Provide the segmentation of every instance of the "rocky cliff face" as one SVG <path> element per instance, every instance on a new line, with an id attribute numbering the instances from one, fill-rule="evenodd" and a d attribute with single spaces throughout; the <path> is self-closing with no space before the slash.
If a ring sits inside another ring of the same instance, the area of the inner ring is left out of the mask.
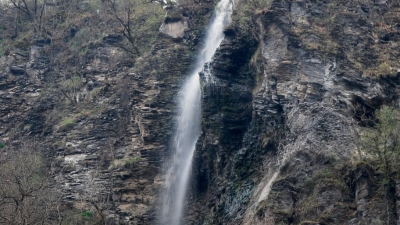
<path id="1" fill-rule="evenodd" d="M 237 3 L 232 25 L 225 32 L 226 36 L 211 64 L 204 67 L 214 75 L 215 81 L 207 84 L 202 78 L 202 134 L 197 144 L 188 207 L 187 224 L 385 224 L 390 214 L 396 214 L 393 209 L 388 210 L 388 199 L 380 185 L 382 176 L 365 163 L 356 164 L 358 126 L 363 125 L 361 118 L 383 104 L 399 106 L 398 91 L 400 67 L 400 6 L 398 1 L 350 1 L 274 0 L 267 6 L 242 14 L 252 1 Z M 25 30 L 28 37 L 17 39 L 0 59 L 0 142 L 12 146 L 23 138 L 34 138 L 45 146 L 56 189 L 60 192 L 61 205 L 66 209 L 79 212 L 90 210 L 105 216 L 106 223 L 135 224 L 156 224 L 161 189 L 163 184 L 162 165 L 171 151 L 169 143 L 173 132 L 176 108 L 175 98 L 185 75 L 189 73 L 200 45 L 203 32 L 213 9 L 213 1 L 184 2 L 166 9 L 168 12 L 157 38 L 146 51 L 134 56 L 117 46 L 124 37 L 111 33 L 90 41 L 77 51 L 73 47 L 86 26 L 92 26 L 92 33 L 103 31 L 102 24 L 114 24 L 95 15 L 79 18 L 60 32 L 32 34 Z M 393 190 L 393 204 L 399 211 L 398 190 Z M 241 25 L 246 15 L 248 27 Z"/>
<path id="2" fill-rule="evenodd" d="M 161 169 L 164 161 L 169 154 L 169 144 L 176 108 L 175 99 L 185 75 L 190 71 L 205 26 L 212 10 L 213 3 L 205 0 L 190 4 L 183 3 L 168 10 L 167 18 L 163 18 L 167 10 L 162 10 L 162 18 L 156 26 L 154 41 L 150 46 L 138 46 L 143 49 L 139 55 L 133 55 L 119 46 L 125 38 L 121 35 L 113 33 L 113 26 L 118 26 L 112 18 L 91 13 L 88 5 L 71 2 L 70 14 L 77 13 L 77 19 L 71 23 L 64 23 L 46 33 L 34 33 L 27 28 L 22 33 L 28 38 L 12 42 L 0 60 L 1 71 L 0 84 L 1 103 L 0 144 L 7 146 L 17 145 L 23 138 L 34 139 L 44 146 L 54 185 L 60 198 L 61 216 L 64 224 L 95 223 L 95 220 L 76 221 L 82 212 L 90 211 L 95 215 L 99 215 L 105 224 L 154 224 L 157 217 L 157 206 L 159 190 L 163 184 Z M 176 23 L 180 26 L 165 33 L 157 31 L 164 19 L 166 26 Z M 1 18 L 3 22 L 12 20 L 13 7 L 5 7 L 5 14 Z M 152 3 L 148 6 L 154 14 L 161 7 L 159 3 Z M 64 3 L 60 1 L 50 9 L 61 10 Z M 140 22 L 145 23 L 153 18 L 145 15 Z M 6 32 L 1 36 L 6 41 L 8 37 Z"/>
<path id="3" fill-rule="evenodd" d="M 397 77 L 399 73 L 398 52 L 399 48 L 398 3 L 393 1 L 371 2 L 273 1 L 270 7 L 258 12 L 253 19 L 258 37 L 241 39 L 246 33 L 234 32 L 235 24 L 226 33 L 226 37 L 211 67 L 217 79 L 217 83 L 205 85 L 203 100 L 203 135 L 199 142 L 196 172 L 196 183 L 193 187 L 192 209 L 189 216 L 193 224 L 375 224 L 386 223 L 391 214 L 395 213 L 394 209 L 387 210 L 386 201 L 391 201 L 379 187 L 380 174 L 374 174 L 370 168 L 362 165 L 352 167 L 357 149 L 356 139 L 360 107 L 370 111 L 384 104 L 398 105 L 398 93 Z M 253 40 L 258 42 L 258 49 L 254 50 Z M 384 66 L 389 64 L 391 68 L 383 70 Z"/>

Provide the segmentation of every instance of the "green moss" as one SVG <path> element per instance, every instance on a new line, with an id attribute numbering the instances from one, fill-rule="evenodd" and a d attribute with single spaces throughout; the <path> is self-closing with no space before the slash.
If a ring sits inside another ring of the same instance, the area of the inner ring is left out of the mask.
<path id="1" fill-rule="evenodd" d="M 381 76 L 382 75 L 387 75 L 391 74 L 391 68 L 389 64 L 385 62 L 383 63 L 381 63 L 378 68 L 378 70 Z"/>
<path id="2" fill-rule="evenodd" d="M 73 120 L 70 118 L 65 118 L 61 123 L 60 125 L 63 126 L 67 126 L 71 124 L 74 124 Z"/>
<path id="3" fill-rule="evenodd" d="M 93 213 L 90 211 L 83 211 L 81 214 L 81 216 L 84 218 L 88 218 L 86 219 L 91 218 L 93 217 Z"/>
<path id="4" fill-rule="evenodd" d="M 126 158 L 114 160 L 109 168 L 109 169 L 124 168 L 131 168 L 135 166 L 142 160 L 141 156 L 137 156 L 130 158 Z"/>
<path id="5" fill-rule="evenodd" d="M 332 54 L 337 54 L 338 50 L 338 44 L 332 40 L 327 37 L 323 37 L 321 41 L 319 42 L 312 42 L 304 43 L 304 47 L 306 50 L 313 51 L 319 51 L 323 53 Z"/>
<path id="6" fill-rule="evenodd" d="M 73 128 L 75 124 L 72 118 L 66 117 L 68 118 L 65 118 L 61 121 L 60 126 L 61 129 L 64 130 L 68 130 Z"/>
<path id="7" fill-rule="evenodd" d="M 86 211 L 78 212 L 69 212 L 68 215 L 70 215 L 62 220 L 61 225 L 65 225 L 88 224 L 103 224 L 95 217 L 94 213 L 88 210 L 84 210 Z"/>

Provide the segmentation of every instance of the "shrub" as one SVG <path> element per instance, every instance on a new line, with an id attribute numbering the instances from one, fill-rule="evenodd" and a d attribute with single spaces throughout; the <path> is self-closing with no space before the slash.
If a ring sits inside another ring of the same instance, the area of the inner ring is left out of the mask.
<path id="1" fill-rule="evenodd" d="M 364 152 L 370 159 L 378 161 L 378 170 L 380 170 L 385 174 L 385 178 L 389 178 L 393 171 L 396 171 L 400 166 L 399 162 L 400 156 L 400 122 L 399 124 L 400 111 L 388 106 L 383 106 L 381 109 L 376 111 L 375 114 L 376 120 L 372 122 L 374 123 L 373 127 L 363 128 L 360 137 L 361 145 Z"/>
<path id="2" fill-rule="evenodd" d="M 21 224 L 56 224 L 56 221 L 52 221 L 56 212 L 55 206 L 58 198 L 58 194 L 52 191 L 49 176 L 48 168 L 43 157 L 44 148 L 39 143 L 24 139 L 20 140 L 20 145 L 7 147 L 7 155 L 1 154 L 0 157 L 0 186 L 0 224 L 8 224 L 12 225 Z"/>
<path id="3" fill-rule="evenodd" d="M 314 187 L 314 182 L 312 178 L 309 177 L 305 179 L 304 184 L 306 187 L 311 188 L 313 185 Z"/>
<path id="4" fill-rule="evenodd" d="M 93 213 L 90 211 L 83 211 L 81 214 L 82 217 L 88 219 L 93 217 Z"/>
<path id="5" fill-rule="evenodd" d="M 138 164 L 142 159 L 141 156 L 134 156 L 136 157 L 130 158 L 118 159 L 113 161 L 112 164 L 109 169 L 122 168 L 131 168 Z"/>
<path id="6" fill-rule="evenodd" d="M 251 5 L 254 9 L 258 10 L 263 9 L 270 7 L 271 3 L 272 5 L 272 0 L 246 0 L 247 4 Z"/>
<path id="7" fill-rule="evenodd" d="M 395 198 L 393 191 L 395 189 L 396 183 L 393 176 L 400 167 L 399 158 L 400 160 L 400 125 L 399 121 L 400 115 L 400 111 L 388 106 L 384 106 L 375 112 L 375 120 L 372 121 L 373 125 L 372 127 L 363 128 L 360 137 L 361 146 L 368 160 L 375 161 L 377 165 L 375 168 L 383 174 L 382 184 L 385 189 L 386 201 L 385 201 L 387 210 L 395 208 L 395 201 L 391 200 Z M 396 219 L 393 213 L 388 211 L 386 220 L 388 224 L 395 224 Z M 383 66 L 384 69 L 387 66 Z"/>
<path id="8" fill-rule="evenodd" d="M 68 79 L 62 82 L 59 89 L 64 96 L 73 104 L 77 104 L 79 100 L 78 95 L 82 86 L 83 86 L 83 82 L 80 76 L 75 76 L 70 79 Z"/>
<path id="9" fill-rule="evenodd" d="M 385 62 L 386 63 L 381 63 L 378 68 L 379 74 L 382 75 L 387 75 L 391 74 L 391 69 L 390 65 Z"/>
<path id="10" fill-rule="evenodd" d="M 323 170 L 321 170 L 317 172 L 316 176 L 320 179 L 329 179 L 333 178 L 334 174 L 331 171 L 327 169 Z"/>
<path id="11" fill-rule="evenodd" d="M 73 128 L 75 124 L 73 120 L 71 118 L 67 117 L 68 118 L 64 118 L 64 119 L 60 124 L 60 128 L 63 130 L 68 130 Z"/>

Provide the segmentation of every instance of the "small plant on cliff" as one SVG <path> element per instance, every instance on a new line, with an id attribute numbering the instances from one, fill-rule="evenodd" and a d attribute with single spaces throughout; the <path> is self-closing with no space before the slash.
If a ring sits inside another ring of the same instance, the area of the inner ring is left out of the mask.
<path id="1" fill-rule="evenodd" d="M 321 170 L 317 172 L 316 176 L 321 179 L 329 179 L 333 178 L 334 174 L 328 169 L 324 169 L 326 170 Z"/>
<path id="2" fill-rule="evenodd" d="M 248 1 L 244 1 L 246 2 L 252 6 L 256 9 L 263 9 L 267 8 L 272 4 L 272 0 L 246 0 Z"/>
<path id="3" fill-rule="evenodd" d="M 381 63 L 378 68 L 378 69 L 380 75 L 385 76 L 391 74 L 391 68 L 389 64 L 385 63 Z"/>
<path id="4" fill-rule="evenodd" d="M 64 118 L 61 122 L 60 125 L 60 129 L 65 131 L 68 130 L 69 130 L 73 128 L 75 124 L 73 120 L 71 118 L 67 117 L 68 118 Z"/>
<path id="5" fill-rule="evenodd" d="M 362 151 L 369 157 L 373 160 L 376 160 L 378 163 L 378 169 L 384 174 L 385 178 L 389 178 L 394 171 L 400 166 L 399 162 L 400 156 L 400 111 L 388 106 L 385 106 L 375 112 L 375 120 L 372 127 L 363 128 L 360 136 L 361 140 Z"/>
<path id="6" fill-rule="evenodd" d="M 79 102 L 79 92 L 83 85 L 83 82 L 80 76 L 75 76 L 62 82 L 59 88 L 59 89 L 64 96 L 73 104 L 75 105 L 76 104 Z"/>
<path id="7" fill-rule="evenodd" d="M 363 128 L 360 135 L 361 149 L 365 153 L 366 159 L 376 163 L 376 169 L 383 174 L 382 184 L 385 188 L 386 202 L 387 224 L 394 224 L 396 219 L 395 206 L 395 187 L 394 174 L 399 169 L 400 165 L 399 161 L 400 157 L 400 110 L 388 106 L 384 106 L 375 112 L 375 119 L 371 122 L 372 126 L 370 127 Z"/>
<path id="8" fill-rule="evenodd" d="M 90 211 L 83 211 L 81 214 L 82 217 L 88 219 L 93 217 L 93 213 Z"/>
<path id="9" fill-rule="evenodd" d="M 128 169 L 133 167 L 139 163 L 142 159 L 141 156 L 137 156 L 130 158 L 118 159 L 114 160 L 109 168 L 109 169 L 124 168 Z"/>
<path id="10" fill-rule="evenodd" d="M 310 188 L 314 186 L 314 180 L 311 178 L 309 177 L 305 179 L 304 184 L 307 188 Z"/>

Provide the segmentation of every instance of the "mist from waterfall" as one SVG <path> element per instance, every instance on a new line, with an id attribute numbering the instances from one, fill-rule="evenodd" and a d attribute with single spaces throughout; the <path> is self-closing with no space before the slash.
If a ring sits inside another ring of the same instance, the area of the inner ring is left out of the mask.
<path id="1" fill-rule="evenodd" d="M 199 73 L 203 70 L 204 65 L 212 60 L 212 58 L 220 44 L 224 38 L 224 30 L 231 21 L 230 16 L 233 9 L 233 0 L 221 0 L 216 6 L 212 20 L 207 31 L 204 48 L 199 53 L 195 68 L 192 73 L 185 82 L 179 94 L 179 111 L 173 143 L 173 153 L 166 167 L 166 188 L 163 194 L 163 201 L 160 224 L 165 225 L 181 225 L 182 219 L 184 212 L 185 198 L 189 184 L 193 156 L 196 144 L 201 132 L 201 93 Z M 206 82 L 210 81 L 213 76 L 209 73 L 205 73 L 205 78 Z"/>

